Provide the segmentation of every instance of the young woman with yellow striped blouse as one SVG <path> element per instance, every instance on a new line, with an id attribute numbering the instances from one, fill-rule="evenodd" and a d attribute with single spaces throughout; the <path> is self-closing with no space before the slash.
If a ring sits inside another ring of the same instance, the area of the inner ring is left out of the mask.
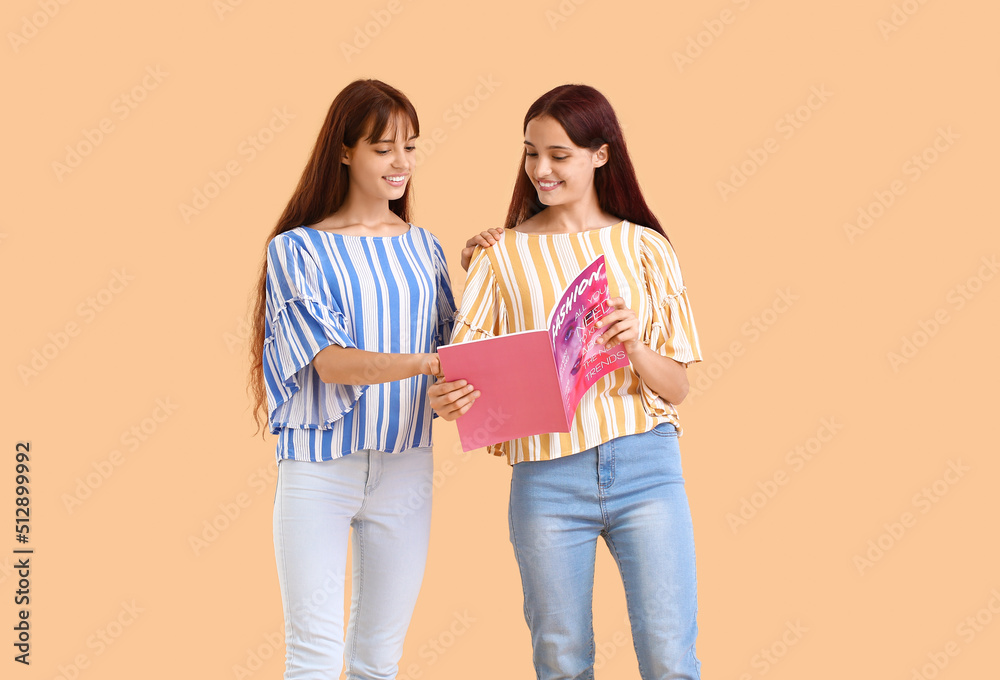
<path id="1" fill-rule="evenodd" d="M 601 321 L 604 345 L 625 347 L 631 365 L 606 375 L 581 398 L 570 433 L 551 433 L 504 442 L 490 448 L 513 464 L 509 510 L 510 537 L 521 573 L 525 616 L 531 635 L 538 680 L 593 678 L 594 654 L 592 603 L 596 542 L 603 537 L 621 571 L 640 673 L 645 680 L 701 677 L 695 649 L 697 600 L 693 532 L 677 441 L 680 425 L 675 407 L 687 394 L 686 365 L 702 359 L 687 293 L 673 248 L 642 196 L 615 113 L 605 97 L 587 85 L 562 85 L 545 94 L 530 107 L 524 120 L 525 150 L 503 232 L 486 232 L 470 241 L 468 276 L 452 342 L 463 342 L 502 334 L 543 328 L 560 291 L 597 256 L 604 254 L 614 310 Z M 456 381 L 435 383 L 428 391 L 433 409 L 448 421 L 462 416 L 479 395 L 474 386 Z"/>

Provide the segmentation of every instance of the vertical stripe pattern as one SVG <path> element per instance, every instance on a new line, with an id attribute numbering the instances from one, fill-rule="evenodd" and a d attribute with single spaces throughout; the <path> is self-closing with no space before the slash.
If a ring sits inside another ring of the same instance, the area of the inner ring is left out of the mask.
<path id="1" fill-rule="evenodd" d="M 611 297 L 622 297 L 639 318 L 642 341 L 663 356 L 688 364 L 702 359 L 693 315 L 676 256 L 668 241 L 654 230 L 625 222 L 580 233 L 534 234 L 506 230 L 496 246 L 475 250 L 451 341 L 456 343 L 504 334 L 546 328 L 548 317 L 563 289 L 592 261 L 604 253 Z M 670 422 L 681 430 L 676 408 L 647 386 L 629 366 L 607 374 L 583 395 L 569 433 L 551 433 L 510 441 L 490 447 L 494 455 L 506 455 L 509 463 L 551 459 L 580 452 L 621 436 L 648 431 L 661 422 Z"/>
<path id="2" fill-rule="evenodd" d="M 436 237 L 412 224 L 406 233 L 390 237 L 355 236 L 301 227 L 280 234 L 268 244 L 266 325 L 263 361 L 271 433 L 279 434 L 277 459 L 328 460 L 367 448 L 392 453 L 415 447 L 430 446 L 432 413 L 426 393 L 430 377 L 422 375 L 390 383 L 367 385 L 342 385 L 322 382 L 311 363 L 317 352 L 330 345 L 386 353 L 431 353 L 450 336 L 455 309 L 444 254 Z"/>

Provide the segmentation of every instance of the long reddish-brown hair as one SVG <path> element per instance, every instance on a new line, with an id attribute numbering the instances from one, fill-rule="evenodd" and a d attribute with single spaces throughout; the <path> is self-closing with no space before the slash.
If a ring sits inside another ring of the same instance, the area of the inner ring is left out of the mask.
<path id="1" fill-rule="evenodd" d="M 556 87 L 543 95 L 532 104 L 525 115 L 523 126 L 525 131 L 528 123 L 535 118 L 549 116 L 559 123 L 576 146 L 595 151 L 605 144 L 609 146 L 609 161 L 595 170 L 594 184 L 600 208 L 607 213 L 636 224 L 654 229 L 666 238 L 665 232 L 643 197 L 618 119 L 609 101 L 594 87 L 578 84 L 568 84 Z M 547 207 L 537 199 L 537 193 L 524 168 L 526 150 L 522 155 L 504 227 L 510 230 Z"/>
<path id="2" fill-rule="evenodd" d="M 266 238 L 258 280 L 252 299 L 252 328 L 250 342 L 250 369 L 248 390 L 251 396 L 254 420 L 259 432 L 268 420 L 263 369 L 263 351 L 265 335 L 266 288 L 266 245 L 276 236 L 299 226 L 315 224 L 336 212 L 345 201 L 349 187 L 349 167 L 340 162 L 344 148 L 354 148 L 363 135 L 368 142 L 374 143 L 401 118 L 409 121 L 414 135 L 419 135 L 419 123 L 415 109 L 405 94 L 378 80 L 356 80 L 344 88 L 332 102 L 314 147 L 296 188 L 276 225 Z M 389 208 L 405 222 L 409 222 L 410 196 L 410 183 L 408 183 L 401 198 L 389 201 Z"/>

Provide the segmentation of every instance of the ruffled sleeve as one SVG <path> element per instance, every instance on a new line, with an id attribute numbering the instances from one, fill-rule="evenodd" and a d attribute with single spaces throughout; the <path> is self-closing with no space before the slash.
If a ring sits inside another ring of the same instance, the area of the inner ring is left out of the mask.
<path id="1" fill-rule="evenodd" d="M 487 250 L 481 246 L 477 246 L 473 253 L 468 272 L 459 310 L 455 317 L 455 325 L 451 341 L 457 343 L 493 337 L 504 332 L 504 314 L 502 300 Z"/>
<path id="2" fill-rule="evenodd" d="M 267 314 L 263 360 L 272 430 L 275 434 L 282 425 L 317 428 L 326 426 L 351 410 L 367 386 L 323 383 L 317 379 L 309 382 L 318 383 L 317 395 L 308 395 L 320 402 L 314 406 L 301 409 L 301 416 L 289 418 L 290 413 L 275 413 L 302 388 L 305 371 L 314 371 L 311 362 L 319 351 L 333 344 L 348 348 L 357 348 L 351 322 L 344 313 L 340 302 L 331 291 L 318 262 L 292 235 L 280 234 L 269 243 L 267 253 Z M 304 418 L 306 413 L 315 414 L 315 418 Z"/>
<path id="3" fill-rule="evenodd" d="M 448 269 L 443 250 L 436 238 L 434 240 L 433 261 L 437 285 L 436 302 L 436 311 L 437 315 L 435 333 L 435 348 L 448 344 L 453 330 L 456 309 Z"/>
<path id="4" fill-rule="evenodd" d="M 643 279 L 651 312 L 644 326 L 641 339 L 655 351 L 664 356 L 685 364 L 701 361 L 702 357 L 690 302 L 675 253 L 667 240 L 655 231 L 644 227 L 640 241 L 640 257 L 643 270 Z"/>

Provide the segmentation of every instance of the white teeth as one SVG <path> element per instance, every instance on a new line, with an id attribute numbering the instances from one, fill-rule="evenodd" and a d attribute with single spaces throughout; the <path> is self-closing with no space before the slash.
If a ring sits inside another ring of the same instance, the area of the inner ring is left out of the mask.
<path id="1" fill-rule="evenodd" d="M 560 182 L 556 181 L 543 181 L 539 180 L 540 187 L 541 186 L 546 187 L 546 188 L 554 186 L 558 184 Z"/>
<path id="2" fill-rule="evenodd" d="M 386 176 L 386 179 L 390 181 L 396 182 L 401 181 L 406 178 L 404 177 L 406 176 Z"/>

